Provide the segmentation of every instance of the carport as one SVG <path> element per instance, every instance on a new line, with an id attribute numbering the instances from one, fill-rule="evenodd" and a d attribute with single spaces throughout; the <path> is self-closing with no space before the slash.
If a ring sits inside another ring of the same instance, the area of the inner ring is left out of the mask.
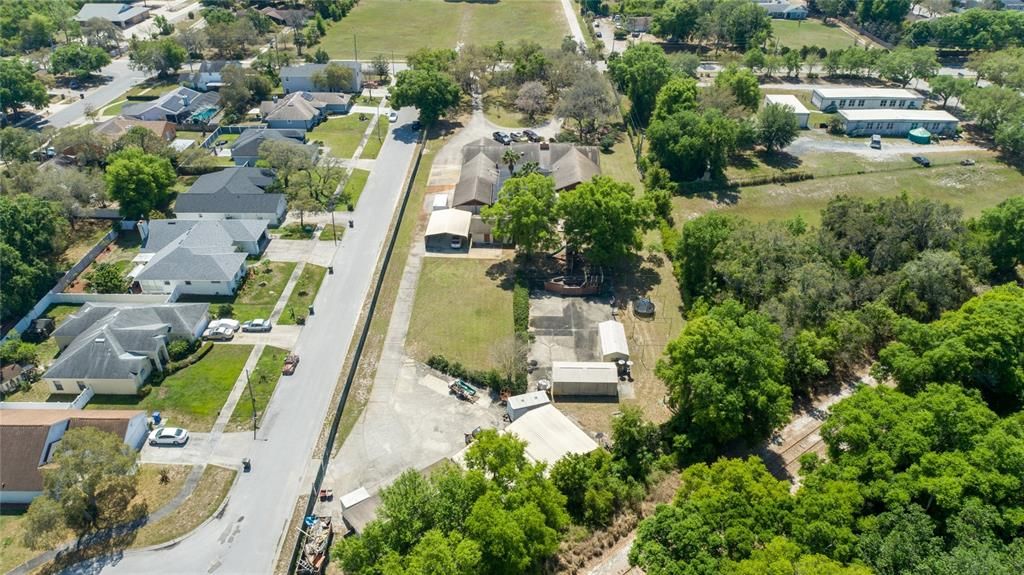
<path id="1" fill-rule="evenodd" d="M 598 323 L 598 327 L 601 345 L 602 355 L 602 359 L 606 362 L 612 362 L 629 359 L 629 350 L 624 328 L 623 324 L 613 320 Z"/>
<path id="2" fill-rule="evenodd" d="M 425 235 L 426 250 L 431 251 L 447 251 L 468 249 L 469 245 L 470 229 L 472 214 L 467 211 L 456 209 L 444 209 L 431 212 Z M 459 247 L 455 247 L 455 242 L 460 242 Z"/>

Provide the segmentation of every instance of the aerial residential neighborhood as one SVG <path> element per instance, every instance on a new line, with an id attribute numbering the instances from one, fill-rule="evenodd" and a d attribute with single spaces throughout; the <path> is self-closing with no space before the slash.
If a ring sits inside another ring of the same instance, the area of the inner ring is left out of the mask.
<path id="1" fill-rule="evenodd" d="M 38 0 L 7 0 L 0 13 L 0 573 L 209 574 L 891 575 L 1024 574 L 1024 38 L 1024 7 L 1018 2 L 731 0 Z"/>

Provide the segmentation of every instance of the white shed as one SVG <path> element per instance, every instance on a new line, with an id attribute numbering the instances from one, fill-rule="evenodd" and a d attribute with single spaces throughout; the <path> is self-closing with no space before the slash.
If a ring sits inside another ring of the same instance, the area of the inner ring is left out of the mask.
<path id="1" fill-rule="evenodd" d="M 596 442 L 553 405 L 548 404 L 540 407 L 525 414 L 507 427 L 504 431 L 515 435 L 526 442 L 526 456 L 533 461 L 546 463 L 549 467 L 566 455 L 572 453 L 587 453 L 598 448 Z"/>
<path id="2" fill-rule="evenodd" d="M 550 399 L 545 391 L 536 391 L 514 396 L 508 398 L 506 409 L 511 421 L 514 421 L 529 411 L 550 403 Z"/>
<path id="3" fill-rule="evenodd" d="M 765 97 L 765 103 L 773 103 L 782 105 L 790 108 L 797 118 L 800 128 L 804 129 L 808 129 L 808 124 L 810 112 L 800 101 L 796 96 L 789 94 L 767 94 Z"/>
<path id="4" fill-rule="evenodd" d="M 599 334 L 602 353 L 602 357 L 605 362 L 614 362 L 621 359 L 624 360 L 629 360 L 629 352 L 628 345 L 623 324 L 613 320 L 598 323 Z"/>
<path id="5" fill-rule="evenodd" d="M 552 390 L 554 395 L 597 396 L 617 396 L 618 374 L 616 364 L 611 362 L 565 362 L 555 361 L 552 365 Z"/>

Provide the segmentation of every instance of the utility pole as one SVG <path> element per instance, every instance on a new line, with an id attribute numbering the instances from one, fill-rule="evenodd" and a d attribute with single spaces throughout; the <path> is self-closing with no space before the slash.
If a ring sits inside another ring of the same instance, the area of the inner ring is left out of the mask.
<path id="1" fill-rule="evenodd" d="M 358 66 L 359 62 L 358 55 L 357 41 L 357 37 L 354 33 L 353 38 L 354 54 L 354 58 Z"/>
<path id="2" fill-rule="evenodd" d="M 251 385 L 250 374 L 248 369 L 246 369 L 246 386 L 248 390 L 251 402 L 252 408 L 252 417 L 253 439 L 256 440 L 257 428 L 256 420 L 257 420 L 255 399 Z"/>
<path id="3" fill-rule="evenodd" d="M 332 232 L 332 236 L 335 247 L 337 244 L 337 235 L 336 230 L 334 210 L 334 205 L 331 208 Z"/>
<path id="4" fill-rule="evenodd" d="M 382 137 L 380 133 L 381 120 L 380 116 L 380 112 L 381 98 L 377 102 L 377 106 L 376 123 L 377 121 L 376 130 L 379 143 L 382 142 Z"/>
<path id="5" fill-rule="evenodd" d="M 395 54 L 393 49 L 392 51 L 391 63 L 392 67 L 392 77 L 394 78 L 396 75 Z"/>

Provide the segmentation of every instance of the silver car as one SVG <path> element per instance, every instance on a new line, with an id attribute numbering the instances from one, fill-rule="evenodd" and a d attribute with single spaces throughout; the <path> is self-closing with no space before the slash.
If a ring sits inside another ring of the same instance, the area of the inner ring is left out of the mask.
<path id="1" fill-rule="evenodd" d="M 148 440 L 150 445 L 154 446 L 165 445 L 184 445 L 189 440 L 189 434 L 187 430 L 181 428 L 169 427 L 161 427 L 151 432 Z"/>
<path id="2" fill-rule="evenodd" d="M 242 324 L 241 328 L 243 332 L 269 332 L 272 327 L 270 320 L 264 319 L 253 319 Z"/>

